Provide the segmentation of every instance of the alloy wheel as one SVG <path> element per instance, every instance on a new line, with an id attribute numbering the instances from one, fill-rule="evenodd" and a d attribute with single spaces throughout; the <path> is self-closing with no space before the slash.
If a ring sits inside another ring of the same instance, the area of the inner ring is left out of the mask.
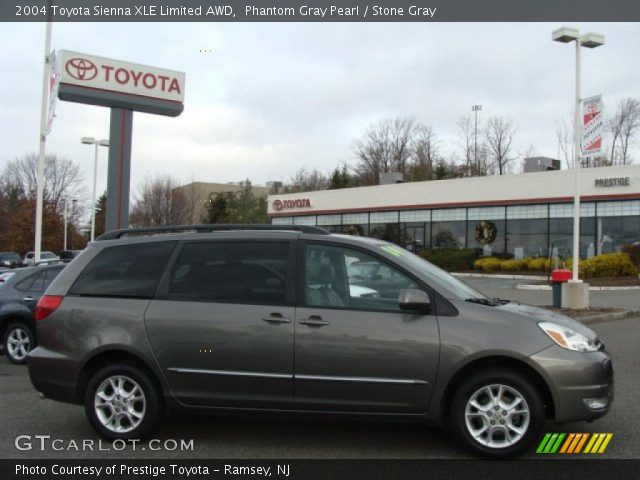
<path id="1" fill-rule="evenodd" d="M 7 345 L 8 353 L 14 361 L 20 362 L 25 359 L 30 350 L 31 344 L 28 332 L 23 327 L 14 327 L 9 333 L 7 339 Z"/>
<path id="2" fill-rule="evenodd" d="M 465 412 L 465 425 L 470 435 L 478 442 L 487 447 L 499 449 L 512 446 L 521 440 L 527 432 L 531 418 L 530 409 L 523 395 L 513 387 L 501 384 L 491 384 L 482 387 L 474 392 L 466 403 Z"/>
<path id="3" fill-rule="evenodd" d="M 123 375 L 114 375 L 108 377 L 101 382 L 96 391 L 94 399 L 95 414 L 102 425 L 107 429 L 116 433 L 128 433 L 138 427 L 145 417 L 147 403 L 145 395 L 139 384 L 130 377 Z"/>

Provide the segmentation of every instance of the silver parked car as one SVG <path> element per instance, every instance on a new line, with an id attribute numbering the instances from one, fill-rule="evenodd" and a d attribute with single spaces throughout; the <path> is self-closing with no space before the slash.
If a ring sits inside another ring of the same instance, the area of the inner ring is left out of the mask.
<path id="1" fill-rule="evenodd" d="M 613 371 L 610 357 L 596 333 L 572 319 L 534 307 L 491 299 L 410 252 L 380 240 L 332 234 L 315 226 L 187 226 L 110 232 L 89 245 L 53 282 L 36 308 L 39 346 L 28 355 L 29 374 L 36 389 L 49 398 L 83 405 L 92 426 L 104 437 L 124 439 L 146 436 L 169 407 L 219 411 L 286 411 L 400 417 L 435 423 L 448 422 L 464 445 L 485 456 L 499 457 L 520 454 L 539 441 L 546 417 L 561 422 L 592 420 L 607 414 L 613 398 Z"/>

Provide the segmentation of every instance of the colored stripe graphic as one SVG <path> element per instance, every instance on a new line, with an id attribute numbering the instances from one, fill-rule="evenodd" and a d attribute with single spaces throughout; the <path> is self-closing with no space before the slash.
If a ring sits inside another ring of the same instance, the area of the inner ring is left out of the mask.
<path id="1" fill-rule="evenodd" d="M 603 453 L 611 440 L 613 436 L 613 434 L 611 433 L 607 433 L 605 438 L 601 445 L 599 450 L 598 453 Z"/>
<path id="2" fill-rule="evenodd" d="M 606 449 L 613 436 L 613 433 L 595 433 L 591 434 L 587 433 L 546 433 L 544 437 L 537 448 L 536 453 L 541 454 L 553 454 L 557 453 L 564 454 L 598 454 L 603 453 Z"/>

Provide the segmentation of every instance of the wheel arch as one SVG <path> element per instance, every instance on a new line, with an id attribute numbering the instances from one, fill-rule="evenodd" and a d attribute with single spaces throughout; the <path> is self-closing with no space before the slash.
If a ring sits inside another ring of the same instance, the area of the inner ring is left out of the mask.
<path id="1" fill-rule="evenodd" d="M 534 383 L 544 401 L 546 417 L 551 419 L 555 418 L 555 406 L 552 391 L 543 376 L 532 366 L 522 360 L 507 356 L 497 355 L 474 360 L 466 364 L 455 373 L 450 379 L 445 388 L 440 405 L 440 418 L 448 417 L 453 397 L 457 389 L 463 381 L 479 371 L 497 367 L 510 369 L 525 376 Z"/>
<path id="2" fill-rule="evenodd" d="M 83 403 L 84 396 L 86 388 L 93 374 L 103 367 L 119 363 L 124 363 L 139 368 L 146 374 L 157 389 L 161 401 L 165 402 L 165 391 L 159 377 L 153 369 L 138 355 L 130 351 L 119 349 L 114 349 L 110 350 L 104 350 L 96 354 L 86 361 L 79 372 L 75 395 L 75 401 L 79 404 Z"/>

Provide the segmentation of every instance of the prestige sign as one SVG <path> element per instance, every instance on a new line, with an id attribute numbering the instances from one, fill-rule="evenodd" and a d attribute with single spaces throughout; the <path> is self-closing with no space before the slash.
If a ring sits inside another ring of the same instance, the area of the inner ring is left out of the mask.
<path id="1" fill-rule="evenodd" d="M 595 180 L 595 187 L 603 188 L 616 187 L 623 186 L 621 187 L 630 186 L 630 177 L 615 177 L 611 178 L 601 178 Z"/>
<path id="2" fill-rule="evenodd" d="M 77 52 L 62 50 L 59 54 L 60 83 L 79 86 L 104 92 L 146 97 L 153 99 L 183 103 L 185 88 L 185 73 L 140 64 L 136 64 Z"/>

